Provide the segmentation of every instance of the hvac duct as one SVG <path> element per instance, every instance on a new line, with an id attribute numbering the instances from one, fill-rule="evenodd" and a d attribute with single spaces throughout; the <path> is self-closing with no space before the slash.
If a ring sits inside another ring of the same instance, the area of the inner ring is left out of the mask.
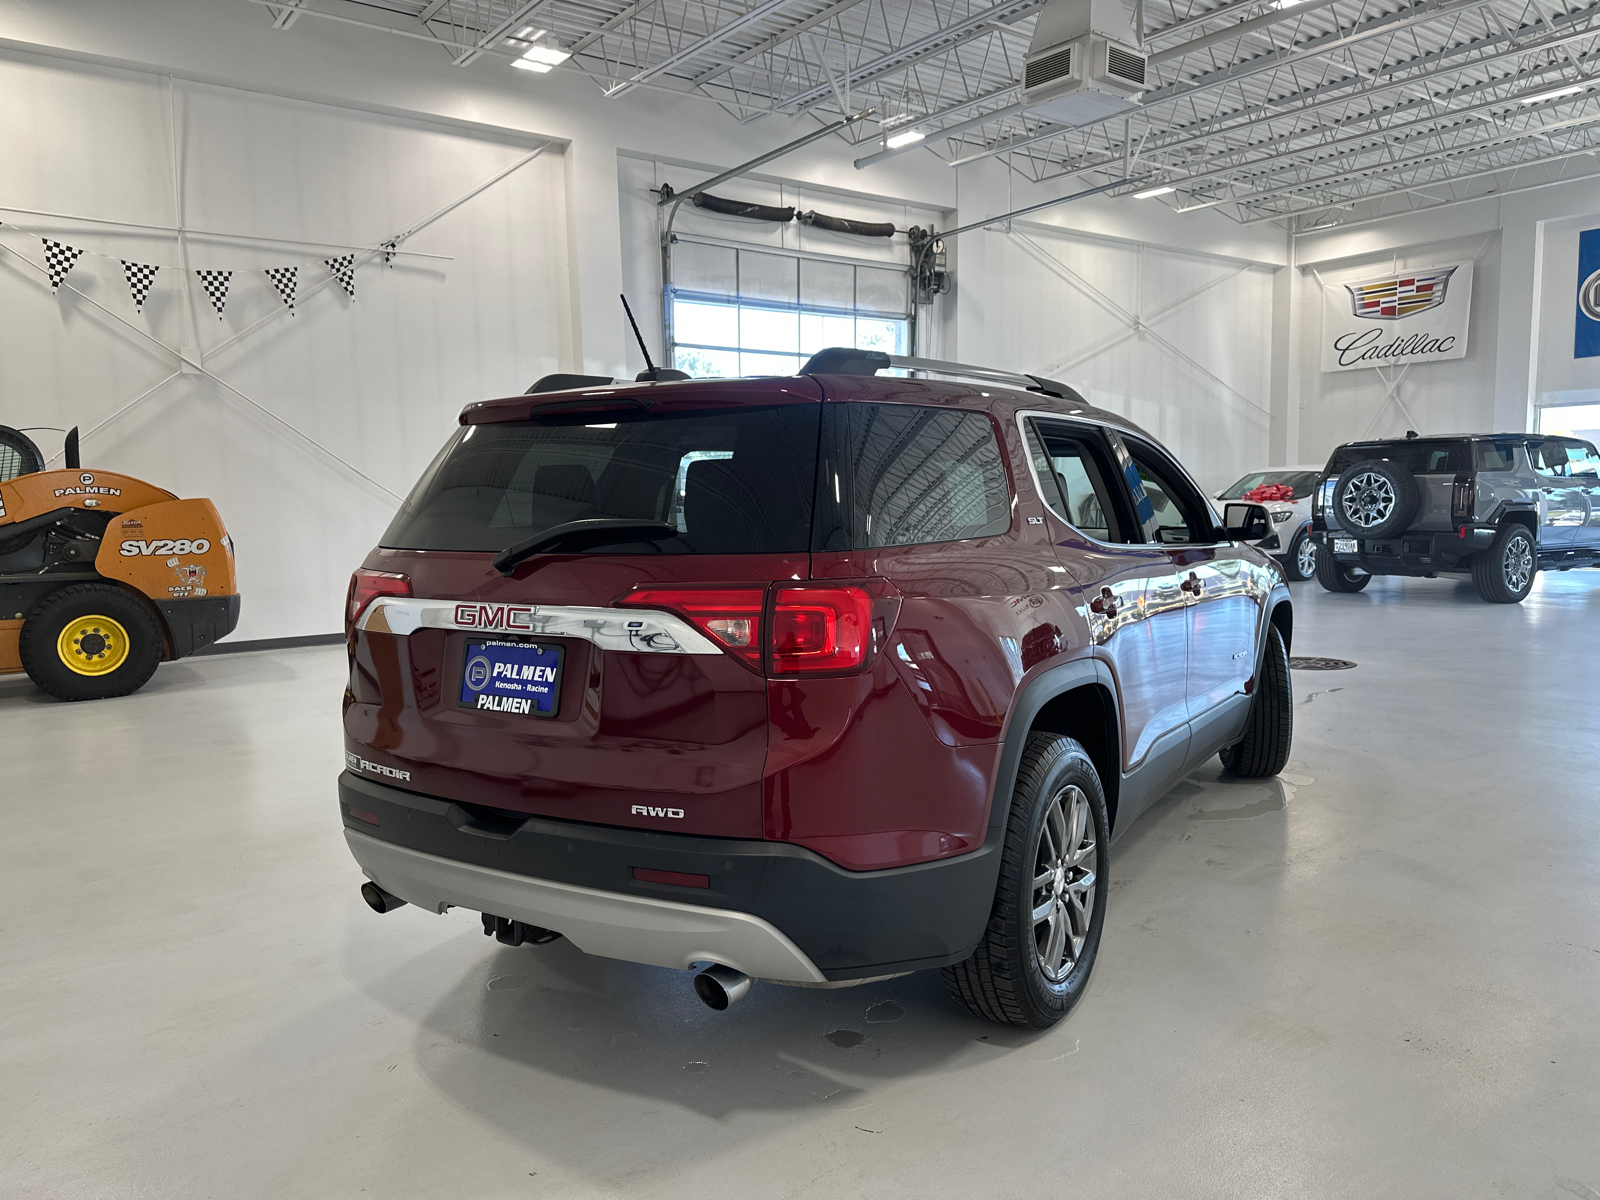
<path id="1" fill-rule="evenodd" d="M 1145 87 L 1147 60 L 1120 0 L 1049 0 L 1039 15 L 1025 60 L 1022 96 L 1025 111 L 1069 126 L 1102 119 L 1134 107 Z"/>

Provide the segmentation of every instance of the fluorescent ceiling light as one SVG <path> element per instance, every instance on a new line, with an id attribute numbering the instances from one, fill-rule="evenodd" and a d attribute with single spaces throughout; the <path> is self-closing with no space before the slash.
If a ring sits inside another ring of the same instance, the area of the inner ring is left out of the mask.
<path id="1" fill-rule="evenodd" d="M 571 57 L 571 53 L 557 42 L 537 43 L 531 46 L 524 53 L 522 58 L 551 66 L 558 65 Z"/>
<path id="2" fill-rule="evenodd" d="M 1150 198 L 1174 192 L 1176 189 L 1172 186 L 1158 186 L 1146 190 L 1134 193 L 1132 198 L 1139 199 Z"/>
<path id="3" fill-rule="evenodd" d="M 512 61 L 510 66 L 539 73 L 547 73 L 552 70 L 552 66 L 546 63 L 538 62 L 522 57 Z"/>
<path id="4" fill-rule="evenodd" d="M 898 132 L 888 135 L 885 142 L 887 148 L 894 149 L 913 144 L 925 139 L 925 133 L 915 129 L 905 129 Z"/>
<path id="5" fill-rule="evenodd" d="M 1576 84 L 1525 97 L 1520 98 L 1520 102 L 1525 105 L 1529 105 L 1550 99 L 1582 92 L 1586 90 L 1587 84 Z"/>

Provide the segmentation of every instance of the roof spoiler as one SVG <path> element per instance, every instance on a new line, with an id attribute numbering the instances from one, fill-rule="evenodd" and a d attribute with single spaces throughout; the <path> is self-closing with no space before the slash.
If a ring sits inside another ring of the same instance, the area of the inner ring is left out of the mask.
<path id="1" fill-rule="evenodd" d="M 895 368 L 927 373 L 960 376 L 1019 387 L 1063 400 L 1080 401 L 1080 397 L 1067 385 L 1044 377 L 952 362 L 889 354 L 879 351 L 834 347 L 815 352 L 799 371 L 803 375 L 840 375 L 871 376 L 882 370 Z"/>

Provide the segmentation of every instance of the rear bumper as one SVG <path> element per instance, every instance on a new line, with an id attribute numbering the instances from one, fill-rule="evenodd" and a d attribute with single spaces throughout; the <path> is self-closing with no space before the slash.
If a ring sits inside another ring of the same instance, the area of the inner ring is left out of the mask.
<path id="1" fill-rule="evenodd" d="M 365 874 L 385 890 L 427 911 L 442 912 L 448 907 L 464 907 L 559 931 L 585 953 L 666 967 L 685 968 L 698 961 L 720 962 L 758 978 L 790 982 L 824 983 L 825 976 L 785 935 L 763 920 L 747 914 L 640 896 L 630 896 L 525 876 L 423 853 L 346 828 L 346 841 Z"/>
<path id="2" fill-rule="evenodd" d="M 780 842 L 674 834 L 537 817 L 507 817 L 381 784 L 347 771 L 339 779 L 340 806 L 350 847 L 366 874 L 387 891 L 431 912 L 443 904 L 519 920 L 561 932 L 587 953 L 679 968 L 695 960 L 721 962 L 757 977 L 801 983 L 840 982 L 943 966 L 970 956 L 987 923 L 998 874 L 997 846 L 953 858 L 879 871 L 851 872 L 802 847 Z M 706 877 L 709 886 L 700 888 L 636 880 L 634 867 Z"/>
<path id="3" fill-rule="evenodd" d="M 1340 531 L 1320 532 L 1314 535 L 1333 561 L 1345 566 L 1355 567 L 1375 575 L 1430 576 L 1442 571 L 1465 571 L 1469 569 L 1466 559 L 1488 547 L 1496 532 L 1493 527 L 1468 527 L 1463 537 L 1459 531 L 1428 533 L 1404 533 L 1389 539 L 1357 539 Z M 1357 548 L 1355 553 L 1338 553 L 1334 551 L 1335 541 L 1353 540 Z"/>

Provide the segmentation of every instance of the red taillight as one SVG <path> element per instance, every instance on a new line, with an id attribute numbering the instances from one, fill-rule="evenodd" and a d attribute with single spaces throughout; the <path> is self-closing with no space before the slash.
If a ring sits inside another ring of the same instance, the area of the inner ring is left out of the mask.
<path id="1" fill-rule="evenodd" d="M 356 621 L 374 599 L 385 595 L 408 596 L 412 594 L 410 578 L 405 574 L 374 571 L 359 567 L 352 576 L 347 593 L 345 628 L 347 640 L 353 631 Z"/>
<path id="2" fill-rule="evenodd" d="M 679 614 L 746 665 L 759 672 L 762 666 L 762 623 L 765 587 L 686 588 L 638 588 L 616 603 L 622 606 L 664 609 Z"/>
<path id="3" fill-rule="evenodd" d="M 750 669 L 776 677 L 823 673 L 845 673 L 863 668 L 870 658 L 873 645 L 874 598 L 868 588 L 856 585 L 778 585 L 768 612 L 766 587 L 640 587 L 616 602 L 619 606 L 664 609 L 681 615 Z"/>
<path id="4" fill-rule="evenodd" d="M 872 600 L 866 590 L 857 586 L 820 586 L 784 587 L 777 589 L 772 620 L 772 644 L 771 675 L 778 676 L 855 670 L 865 662 L 871 646 Z"/>

